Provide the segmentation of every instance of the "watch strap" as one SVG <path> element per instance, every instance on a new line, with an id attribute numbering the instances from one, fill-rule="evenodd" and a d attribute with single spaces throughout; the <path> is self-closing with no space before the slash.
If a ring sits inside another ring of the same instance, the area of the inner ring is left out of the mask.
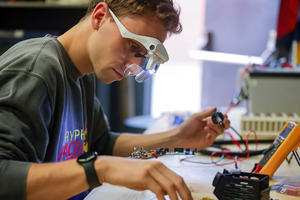
<path id="1" fill-rule="evenodd" d="M 94 167 L 94 161 L 96 160 L 90 160 L 92 161 L 81 163 L 81 164 L 83 167 L 85 171 L 87 181 L 89 185 L 89 188 L 92 189 L 101 185 L 101 183 L 99 182 L 97 174 Z"/>

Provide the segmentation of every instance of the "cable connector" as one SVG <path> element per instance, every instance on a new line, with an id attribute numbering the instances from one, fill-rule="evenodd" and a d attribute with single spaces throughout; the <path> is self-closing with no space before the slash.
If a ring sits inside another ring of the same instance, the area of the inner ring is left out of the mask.
<path id="1" fill-rule="evenodd" d="M 215 124 L 222 125 L 223 125 L 224 116 L 220 111 L 216 111 L 212 113 L 211 118 L 212 116 L 212 120 Z"/>

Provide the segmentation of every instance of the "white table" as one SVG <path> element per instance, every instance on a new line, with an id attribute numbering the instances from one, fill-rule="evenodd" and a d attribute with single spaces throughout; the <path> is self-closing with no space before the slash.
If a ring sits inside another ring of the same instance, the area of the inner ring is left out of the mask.
<path id="1" fill-rule="evenodd" d="M 162 162 L 168 167 L 175 172 L 183 177 L 189 188 L 192 193 L 194 200 L 199 200 L 207 198 L 212 199 L 217 199 L 213 193 L 214 189 L 212 185 L 213 180 L 217 172 L 223 172 L 224 168 L 228 170 L 234 169 L 234 164 L 227 165 L 223 166 L 216 166 L 212 164 L 197 164 L 185 162 L 180 162 L 180 159 L 187 157 L 179 155 L 172 156 L 162 156 L 156 159 Z M 150 191 L 135 191 L 124 187 L 109 185 L 111 184 L 103 184 L 103 185 L 93 190 L 85 200 L 103 200 L 101 199 L 110 200 L 153 200 L 157 197 Z M 278 168 L 270 182 L 270 185 L 274 184 L 277 180 L 279 180 L 286 178 L 290 176 L 300 176 L 300 168 L 297 163 L 294 157 L 290 165 L 285 160 L 282 165 Z M 254 158 L 250 158 L 247 160 L 238 163 L 238 167 L 242 169 L 243 172 L 250 172 L 255 164 L 261 157 Z M 280 199 L 293 200 L 300 199 L 298 198 L 291 196 L 280 194 L 274 191 L 271 191 L 270 196 L 274 199 Z M 211 162 L 210 158 L 207 156 L 198 155 L 200 156 L 194 157 L 194 158 L 200 161 L 205 162 Z M 225 159 L 221 163 L 229 162 L 232 160 Z M 169 199 L 167 195 L 165 199 Z"/>
<path id="2" fill-rule="evenodd" d="M 223 172 L 223 168 L 230 170 L 235 168 L 234 164 L 222 166 L 217 166 L 213 164 L 198 164 L 179 161 L 187 156 L 178 155 L 173 156 L 163 156 L 156 158 L 165 164 L 165 165 L 178 174 L 183 177 L 191 192 L 195 200 L 210 199 L 217 199 L 213 193 L 214 189 L 212 185 L 213 180 L 217 172 Z M 103 185 L 93 190 L 85 200 L 153 200 L 157 197 L 150 191 L 135 191 L 124 187 L 109 185 L 111 184 L 103 184 Z M 270 181 L 270 185 L 272 185 L 277 181 L 293 176 L 300 176 L 300 168 L 294 157 L 289 165 L 285 160 L 277 170 Z M 154 123 L 150 127 L 144 134 L 151 134 L 160 131 L 165 131 L 175 127 L 172 125 L 173 115 L 167 113 L 163 115 Z M 244 172 L 250 172 L 255 164 L 260 160 L 262 156 L 255 157 L 245 160 L 238 163 L 238 167 Z M 243 109 L 239 109 L 235 113 L 231 113 L 229 117 L 232 126 L 239 131 L 240 127 L 240 116 L 246 111 Z M 270 196 L 274 199 L 295 200 L 300 198 L 279 194 L 275 191 L 271 191 Z M 198 155 L 193 158 L 202 162 L 211 163 L 210 156 Z M 259 145 L 259 149 L 267 148 L 270 144 L 265 144 L 263 145 Z M 225 159 L 220 163 L 227 163 L 233 160 Z M 255 147 L 249 147 L 252 151 Z M 218 136 L 223 140 L 222 136 Z M 169 199 L 167 195 L 165 199 Z"/>

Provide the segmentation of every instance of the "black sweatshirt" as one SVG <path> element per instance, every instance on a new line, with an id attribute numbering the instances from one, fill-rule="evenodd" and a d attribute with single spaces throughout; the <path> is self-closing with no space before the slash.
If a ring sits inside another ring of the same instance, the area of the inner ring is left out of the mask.
<path id="1" fill-rule="evenodd" d="M 42 38 L 26 40 L 15 45 L 0 57 L 0 199 L 25 199 L 27 173 L 31 163 L 58 162 L 76 157 L 85 151 L 96 151 L 100 154 L 111 155 L 113 146 L 118 134 L 110 132 L 108 124 L 99 102 L 95 96 L 95 81 L 94 74 L 82 76 L 56 37 L 47 36 Z"/>

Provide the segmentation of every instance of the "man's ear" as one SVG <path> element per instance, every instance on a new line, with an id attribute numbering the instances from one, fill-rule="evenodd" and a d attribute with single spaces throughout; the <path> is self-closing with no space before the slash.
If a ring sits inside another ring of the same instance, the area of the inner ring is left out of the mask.
<path id="1" fill-rule="evenodd" d="M 91 23 L 94 30 L 98 30 L 102 24 L 104 19 L 109 18 L 109 9 L 107 4 L 103 2 L 100 3 L 96 5 L 98 6 L 95 7 L 93 12 L 91 16 Z"/>

